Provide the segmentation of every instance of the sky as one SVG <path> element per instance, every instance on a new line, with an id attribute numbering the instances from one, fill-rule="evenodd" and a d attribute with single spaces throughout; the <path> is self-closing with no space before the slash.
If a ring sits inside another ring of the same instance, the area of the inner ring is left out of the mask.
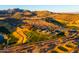
<path id="1" fill-rule="evenodd" d="M 0 5 L 0 9 L 2 10 L 3 9 L 7 9 L 12 8 L 10 9 L 17 8 L 29 10 L 35 11 L 38 10 L 46 10 L 54 12 L 79 12 L 79 5 Z"/>

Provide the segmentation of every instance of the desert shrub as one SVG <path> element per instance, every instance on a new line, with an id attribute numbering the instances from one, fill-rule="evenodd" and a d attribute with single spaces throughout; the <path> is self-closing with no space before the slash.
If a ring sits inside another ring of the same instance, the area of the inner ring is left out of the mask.
<path id="1" fill-rule="evenodd" d="M 64 32 L 61 32 L 57 34 L 57 37 L 64 37 L 65 36 Z"/>
<path id="2" fill-rule="evenodd" d="M 67 51 L 65 52 L 69 51 L 65 48 L 61 46 L 58 47 L 58 48 L 63 51 Z"/>
<path id="3" fill-rule="evenodd" d="M 72 48 L 74 47 L 71 45 L 66 45 L 67 47 Z"/>

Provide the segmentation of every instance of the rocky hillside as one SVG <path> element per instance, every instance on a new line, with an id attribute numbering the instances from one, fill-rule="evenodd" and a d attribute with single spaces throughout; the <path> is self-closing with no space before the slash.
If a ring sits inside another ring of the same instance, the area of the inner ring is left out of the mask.
<path id="1" fill-rule="evenodd" d="M 18 8 L 16 9 L 0 10 L 0 39 L 1 37 L 0 42 L 0 47 L 1 51 L 0 52 L 26 52 L 24 53 L 28 52 L 33 53 L 34 51 L 34 53 L 38 52 L 43 53 L 43 52 L 52 53 L 57 52 L 61 53 L 68 52 L 68 53 L 75 52 L 79 52 L 79 25 L 78 27 L 79 23 L 79 14 L 61 13 L 57 13 L 49 11 L 34 11 L 19 9 Z"/>

